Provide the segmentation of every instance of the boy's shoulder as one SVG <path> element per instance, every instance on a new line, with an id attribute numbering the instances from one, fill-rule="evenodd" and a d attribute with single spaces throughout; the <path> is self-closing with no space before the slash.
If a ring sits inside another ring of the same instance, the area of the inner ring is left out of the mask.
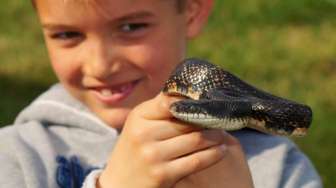
<path id="1" fill-rule="evenodd" d="M 9 125 L 0 129 L 0 153 L 4 154 L 9 152 L 13 154 L 18 153 L 19 150 L 24 148 L 32 150 L 30 151 L 42 149 L 45 145 L 50 144 L 51 147 L 59 144 L 61 141 L 66 143 L 74 139 L 79 139 L 84 141 L 94 136 L 93 140 L 103 136 L 112 135 L 116 137 L 118 132 L 105 126 L 97 117 L 92 114 L 80 103 L 70 96 L 64 88 L 59 84 L 53 86 L 34 100 L 31 104 L 21 111 L 12 125 Z M 89 135 L 84 139 L 83 135 Z"/>
<path id="2" fill-rule="evenodd" d="M 285 152 L 289 151 L 292 149 L 298 149 L 296 145 L 289 139 L 287 138 L 288 137 L 271 135 L 263 133 L 250 129 L 243 129 L 243 130 L 232 132 L 232 133 L 240 142 L 243 147 L 245 152 L 251 157 L 267 151 L 274 150 Z"/>
<path id="3" fill-rule="evenodd" d="M 304 153 L 297 147 L 295 143 L 286 137 L 269 135 L 252 130 L 246 129 L 238 131 L 232 133 L 240 142 L 244 150 L 251 172 L 255 186 L 256 187 L 315 187 L 313 188 L 321 187 L 321 181 L 313 165 Z"/>
<path id="4" fill-rule="evenodd" d="M 280 169 L 289 164 L 290 160 L 305 159 L 306 161 L 306 156 L 302 153 L 295 143 L 288 138 L 283 136 L 279 136 L 271 135 L 252 130 L 253 129 L 242 129 L 244 130 L 237 131 L 232 133 L 240 142 L 246 155 L 246 157 L 251 166 L 254 167 L 259 168 L 263 166 L 278 168 Z"/>
<path id="5" fill-rule="evenodd" d="M 17 142 L 19 142 L 20 138 L 20 137 L 18 134 L 18 132 L 14 126 L 10 125 L 9 126 L 3 127 L 0 130 L 0 139 L 1 137 L 0 144 L 0 155 L 1 159 L 6 156 L 8 158 L 14 159 L 15 158 L 16 150 L 20 149 L 18 148 L 17 147 Z"/>
<path id="6" fill-rule="evenodd" d="M 0 128 L 0 136 L 1 140 L 0 144 L 0 148 L 2 148 L 3 145 L 7 145 L 7 140 L 8 140 L 12 138 L 13 138 L 16 133 L 15 128 L 12 126 L 7 126 Z"/>

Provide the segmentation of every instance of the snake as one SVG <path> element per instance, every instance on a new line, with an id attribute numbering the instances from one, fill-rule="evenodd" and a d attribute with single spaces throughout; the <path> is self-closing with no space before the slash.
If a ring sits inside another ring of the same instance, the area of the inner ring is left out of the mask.
<path id="1" fill-rule="evenodd" d="M 217 65 L 211 63 L 206 60 L 197 58 L 188 58 L 179 63 L 163 86 L 162 92 L 167 95 L 183 97 L 183 99 L 173 103 L 169 106 L 169 110 L 174 118 L 205 129 L 223 129 L 227 131 L 233 131 L 245 128 L 250 129 L 269 134 L 287 136 L 302 136 L 306 135 L 312 121 L 312 109 L 307 105 L 303 104 L 271 94 L 252 85 L 246 82 Z"/>

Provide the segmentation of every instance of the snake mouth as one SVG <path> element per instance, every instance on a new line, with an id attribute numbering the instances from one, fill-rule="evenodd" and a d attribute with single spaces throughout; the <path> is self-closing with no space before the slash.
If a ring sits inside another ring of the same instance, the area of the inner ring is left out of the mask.
<path id="1" fill-rule="evenodd" d="M 172 83 L 170 83 L 165 86 L 162 91 L 165 94 L 171 96 L 184 97 L 188 99 L 199 100 L 200 97 L 202 93 L 198 92 L 193 90 L 192 87 L 183 86 L 176 86 L 178 85 L 174 82 Z"/>
<path id="2" fill-rule="evenodd" d="M 171 96 L 179 97 L 183 97 L 189 99 L 191 98 L 186 94 L 179 92 L 175 90 L 170 90 L 168 91 L 163 91 L 164 94 Z"/>
<path id="3" fill-rule="evenodd" d="M 214 115 L 208 113 L 207 110 L 201 107 L 192 105 L 189 105 L 183 101 L 173 103 L 171 107 L 170 106 L 170 111 L 174 117 L 185 122 L 187 122 L 193 125 L 205 128 L 218 129 L 224 129 L 228 131 L 238 130 L 247 126 L 248 120 L 248 118 L 244 117 L 223 117 L 219 118 Z"/>
<path id="4" fill-rule="evenodd" d="M 275 128 L 267 124 L 271 123 L 264 120 L 263 120 L 252 118 L 250 118 L 248 122 L 248 126 L 247 127 L 257 130 L 261 132 L 273 135 L 289 136 L 298 137 L 302 137 L 306 135 L 308 131 L 308 128 L 304 127 L 298 127 L 287 125 L 289 126 L 284 126 Z"/>
<path id="5" fill-rule="evenodd" d="M 308 131 L 308 129 L 306 128 L 298 128 L 294 129 L 294 131 L 292 132 L 292 136 L 294 136 L 301 137 L 306 135 Z"/>

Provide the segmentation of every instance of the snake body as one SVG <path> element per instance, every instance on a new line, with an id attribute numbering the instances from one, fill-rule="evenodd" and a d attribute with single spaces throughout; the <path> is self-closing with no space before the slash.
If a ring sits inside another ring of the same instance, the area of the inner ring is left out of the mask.
<path id="1" fill-rule="evenodd" d="M 204 60 L 194 58 L 185 60 L 174 70 L 170 77 L 166 82 L 163 91 L 165 94 L 186 97 L 186 99 L 173 103 L 170 107 L 171 114 L 178 119 L 204 128 L 212 128 L 230 130 L 238 130 L 246 127 L 254 129 L 262 132 L 279 135 L 294 136 L 301 136 L 305 135 L 312 121 L 312 111 L 309 106 L 276 96 L 261 90 L 243 81 L 234 75 L 223 69 Z"/>

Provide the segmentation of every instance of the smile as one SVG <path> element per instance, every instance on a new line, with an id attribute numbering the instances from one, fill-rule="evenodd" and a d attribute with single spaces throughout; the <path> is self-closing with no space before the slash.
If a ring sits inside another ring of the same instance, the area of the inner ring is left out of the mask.
<path id="1" fill-rule="evenodd" d="M 103 86 L 95 88 L 92 88 L 92 90 L 97 99 L 104 104 L 109 105 L 113 105 L 118 103 L 127 98 L 133 91 L 137 85 L 141 80 L 142 79 L 138 79 L 138 80 L 127 82 L 125 83 L 112 86 Z"/>

